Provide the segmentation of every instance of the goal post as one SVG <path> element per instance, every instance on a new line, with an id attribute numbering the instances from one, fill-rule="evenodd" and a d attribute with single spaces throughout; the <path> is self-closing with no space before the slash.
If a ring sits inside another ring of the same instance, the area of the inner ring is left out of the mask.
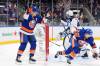
<path id="1" fill-rule="evenodd" d="M 45 42 L 46 46 L 46 50 L 45 48 L 46 52 L 46 61 L 48 61 L 49 49 L 49 27 L 46 23 L 45 26 L 45 36 L 46 34 L 45 38 L 46 44 Z"/>

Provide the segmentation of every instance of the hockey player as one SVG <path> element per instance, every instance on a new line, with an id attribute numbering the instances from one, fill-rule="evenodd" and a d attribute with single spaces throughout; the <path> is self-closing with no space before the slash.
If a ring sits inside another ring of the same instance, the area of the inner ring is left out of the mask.
<path id="1" fill-rule="evenodd" d="M 93 33 L 91 29 L 86 29 L 82 28 L 84 29 L 79 29 L 79 35 L 80 36 L 76 37 L 76 44 L 71 42 L 70 41 L 71 45 L 67 50 L 63 51 L 58 51 L 56 55 L 55 56 L 56 59 L 58 56 L 59 55 L 69 55 L 67 62 L 70 64 L 71 63 L 70 60 L 72 60 L 75 56 L 75 55 L 80 53 L 80 50 L 83 48 L 81 47 L 85 45 L 84 44 L 88 43 L 88 45 L 89 43 L 92 48 L 93 57 L 96 58 L 97 58 L 98 55 L 96 51 L 96 45 L 94 41 L 94 39 L 92 35 L 92 33 Z M 71 37 L 72 40 L 74 38 L 72 37 Z M 75 47 L 72 46 L 75 44 Z M 76 34 L 74 32 L 74 35 L 73 36 Z M 75 52 L 72 52 L 73 51 Z M 86 55 L 86 54 L 85 53 L 85 55 Z"/>
<path id="2" fill-rule="evenodd" d="M 79 15 L 77 14 L 75 15 L 74 16 L 74 17 L 71 22 L 70 28 L 70 32 L 72 33 L 76 30 L 75 29 L 77 30 L 80 25 L 79 24 Z"/>
<path id="3" fill-rule="evenodd" d="M 76 32 L 75 30 L 72 36 L 71 35 L 69 42 L 70 42 L 70 46 L 68 47 L 69 48 L 63 51 L 58 51 L 56 55 L 55 56 L 56 59 L 58 56 L 59 55 L 68 55 L 68 58 L 67 63 L 71 64 L 71 59 L 72 61 L 78 52 L 79 54 L 80 49 L 79 46 L 80 46 L 76 38 L 79 37 L 79 34 L 78 29 Z"/>
<path id="4" fill-rule="evenodd" d="M 33 62 L 37 62 L 36 61 L 33 57 L 34 57 L 34 55 L 36 48 L 36 39 L 33 32 L 36 25 L 36 24 L 41 22 L 42 21 L 42 17 L 39 15 L 37 13 L 35 8 L 32 8 L 32 11 L 28 12 L 28 9 L 26 12 L 23 17 L 24 19 L 22 23 L 21 22 L 20 35 L 20 43 L 21 43 L 18 50 L 17 54 L 16 61 L 17 62 L 21 63 L 22 62 L 21 58 L 24 51 L 26 47 L 28 42 L 30 43 L 30 48 L 29 61 Z"/>
<path id="5" fill-rule="evenodd" d="M 77 40 L 81 40 L 85 42 L 85 43 L 82 44 L 86 44 L 86 43 L 90 45 L 92 49 L 93 57 L 96 58 L 97 58 L 98 55 L 96 49 L 96 45 L 94 41 L 93 32 L 91 29 L 87 29 L 81 28 L 83 29 L 79 29 L 80 38 L 79 36 L 77 39 Z M 87 56 L 86 52 L 82 57 L 86 57 Z"/>

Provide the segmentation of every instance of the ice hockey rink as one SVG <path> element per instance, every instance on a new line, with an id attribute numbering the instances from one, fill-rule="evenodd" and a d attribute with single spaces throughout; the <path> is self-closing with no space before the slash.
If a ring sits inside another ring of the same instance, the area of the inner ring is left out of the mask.
<path id="1" fill-rule="evenodd" d="M 54 44 L 50 43 L 51 45 L 49 47 L 50 54 L 49 55 L 47 63 L 46 61 L 40 61 L 38 57 L 37 59 L 36 57 L 37 61 L 35 64 L 30 64 L 28 60 L 28 52 L 27 54 L 28 50 L 25 51 L 24 55 L 25 55 L 23 59 L 23 63 L 21 64 L 16 64 L 15 60 L 17 52 L 19 45 L 20 44 L 12 44 L 8 45 L 10 44 L 6 45 L 0 45 L 0 66 L 8 66 L 6 65 L 13 66 L 100 66 L 100 59 L 96 60 L 96 59 L 91 58 L 91 55 L 90 57 L 85 59 L 79 58 L 74 58 L 76 59 L 72 61 L 72 65 L 71 63 L 70 65 L 66 63 L 66 58 L 62 56 L 61 56 L 56 59 L 54 58 L 54 54 L 60 49 L 64 50 L 61 48 L 63 47 L 59 47 Z M 97 45 L 97 49 L 99 50 L 97 50 L 99 53 L 100 41 L 96 41 L 98 40 L 95 41 Z M 59 41 L 57 42 L 60 44 L 63 42 Z"/>

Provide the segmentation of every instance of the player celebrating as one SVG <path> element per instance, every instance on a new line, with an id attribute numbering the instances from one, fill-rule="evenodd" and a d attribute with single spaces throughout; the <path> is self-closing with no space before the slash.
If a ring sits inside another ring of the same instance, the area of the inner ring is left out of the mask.
<path id="1" fill-rule="evenodd" d="M 21 57 L 25 49 L 28 42 L 30 43 L 30 48 L 29 61 L 33 62 L 37 61 L 33 58 L 34 56 L 34 55 L 36 47 L 36 39 L 33 33 L 33 31 L 37 23 L 40 23 L 42 21 L 42 17 L 40 16 L 39 15 L 36 11 L 36 7 L 35 9 L 33 6 L 32 11 L 28 12 L 30 10 L 26 10 L 28 11 L 24 14 L 24 17 L 23 15 L 24 20 L 21 25 L 20 32 L 20 40 L 21 44 L 20 45 L 17 53 L 16 62 L 22 63 L 20 62 L 22 62 Z"/>

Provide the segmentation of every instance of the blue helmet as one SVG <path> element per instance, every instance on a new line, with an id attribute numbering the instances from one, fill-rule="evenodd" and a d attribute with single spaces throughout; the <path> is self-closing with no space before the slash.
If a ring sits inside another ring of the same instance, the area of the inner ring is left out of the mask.
<path id="1" fill-rule="evenodd" d="M 90 35 L 94 34 L 92 33 L 94 32 L 90 29 L 85 29 L 85 33 L 86 33 Z"/>
<path id="2" fill-rule="evenodd" d="M 40 11 L 38 7 L 34 4 L 32 6 L 32 11 L 35 12 L 39 13 Z"/>
<path id="3" fill-rule="evenodd" d="M 41 23 L 42 19 L 42 16 L 38 15 L 37 14 L 34 18 L 37 23 Z"/>

